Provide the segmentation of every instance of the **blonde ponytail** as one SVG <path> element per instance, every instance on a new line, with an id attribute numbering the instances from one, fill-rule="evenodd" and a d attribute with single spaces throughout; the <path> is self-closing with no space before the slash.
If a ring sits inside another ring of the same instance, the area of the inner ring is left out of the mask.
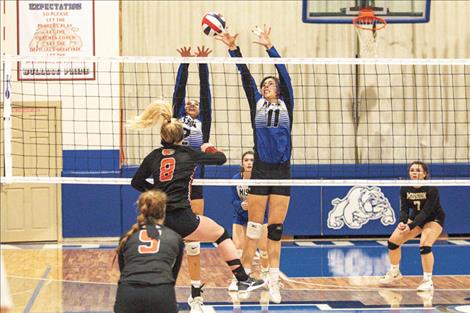
<path id="1" fill-rule="evenodd" d="M 170 123 L 172 118 L 172 108 L 170 103 L 164 100 L 155 100 L 149 104 L 141 114 L 137 116 L 132 119 L 127 123 L 127 127 L 134 129 L 143 129 L 151 127 L 160 122 L 163 124 Z"/>

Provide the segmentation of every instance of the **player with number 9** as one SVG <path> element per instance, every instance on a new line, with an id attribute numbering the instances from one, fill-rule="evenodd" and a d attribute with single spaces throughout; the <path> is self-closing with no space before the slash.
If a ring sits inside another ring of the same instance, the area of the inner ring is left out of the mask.
<path id="1" fill-rule="evenodd" d="M 166 201 L 166 195 L 160 191 L 150 190 L 141 194 L 136 202 L 139 212 L 135 223 L 131 228 L 120 240 L 113 263 L 117 257 L 121 274 L 119 281 L 114 309 L 115 313 L 131 313 L 135 312 L 156 313 L 174 313 L 178 311 L 175 291 L 174 287 L 182 261 L 184 247 L 182 237 L 164 225 Z"/>

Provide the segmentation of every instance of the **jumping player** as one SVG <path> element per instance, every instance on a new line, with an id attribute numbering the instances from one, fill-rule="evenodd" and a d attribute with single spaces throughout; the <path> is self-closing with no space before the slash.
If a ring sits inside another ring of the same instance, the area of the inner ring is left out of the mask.
<path id="1" fill-rule="evenodd" d="M 189 64 L 185 63 L 179 65 L 173 96 L 173 116 L 177 117 L 179 121 L 183 123 L 184 133 L 183 145 L 187 145 L 199 151 L 202 144 L 209 142 L 211 123 L 211 96 L 209 84 L 209 72 L 207 64 L 199 64 L 200 96 L 199 101 L 194 99 L 190 99 L 186 102 L 186 88 L 188 77 L 188 72 Z M 188 300 L 192 313 L 202 312 L 203 299 L 202 296 L 202 286 L 200 270 L 200 242 L 194 242 L 188 241 L 185 243 L 189 272 L 191 280 L 191 294 Z M 191 205 L 193 212 L 197 215 L 203 215 L 204 211 L 203 186 L 192 186 L 190 194 Z M 197 52 L 193 55 L 190 47 L 183 47 L 177 50 L 182 57 L 207 57 L 212 51 L 203 47 L 197 47 Z M 198 166 L 195 171 L 194 178 L 204 178 L 204 166 Z"/>
<path id="2" fill-rule="evenodd" d="M 255 81 L 246 64 L 236 64 L 240 72 L 242 83 L 250 108 L 252 126 L 254 134 L 254 163 L 252 173 L 252 179 L 291 179 L 290 165 L 291 151 L 291 134 L 294 104 L 293 91 L 290 77 L 284 64 L 275 64 L 279 77 L 271 76 L 264 77 L 260 84 L 260 91 L 258 91 Z M 267 203 L 269 202 L 268 227 L 268 253 L 270 266 L 269 273 L 269 288 L 271 301 L 275 303 L 281 303 L 279 272 L 282 232 L 283 234 L 283 224 L 287 214 L 290 197 L 290 186 L 251 186 L 248 198 L 249 221 L 247 225 L 247 238 L 245 248 L 243 252 L 243 263 L 249 272 L 251 268 L 256 248 L 256 243 L 262 233 L 262 225 Z M 281 57 L 273 46 L 270 37 L 271 28 L 265 25 L 263 29 L 255 28 L 254 33 L 259 37 L 255 43 L 265 47 L 270 57 Z M 239 34 L 231 35 L 227 31 L 215 38 L 227 44 L 231 57 L 242 57 L 240 49 L 235 42 Z"/>
<path id="3" fill-rule="evenodd" d="M 191 187 L 192 177 L 196 165 L 220 165 L 226 162 L 226 155 L 219 151 L 213 146 L 207 143 L 202 145 L 200 151 L 187 146 L 182 145 L 184 137 L 184 131 L 183 124 L 172 117 L 172 110 L 170 105 L 163 101 L 157 101 L 150 104 L 142 114 L 138 116 L 130 123 L 130 127 L 136 129 L 150 127 L 160 121 L 162 123 L 160 133 L 162 141 L 162 147 L 154 150 L 146 156 L 133 178 L 131 183 L 133 187 L 142 192 L 152 189 L 161 190 L 167 194 L 168 199 L 167 204 L 165 225 L 175 231 L 188 241 L 197 241 L 214 242 L 218 244 L 217 250 L 231 269 L 238 282 L 238 290 L 244 292 L 258 289 L 266 283 L 262 280 L 254 280 L 247 274 L 238 257 L 235 247 L 226 230 L 210 218 L 195 214 L 191 209 L 191 205 L 188 196 Z M 153 184 L 147 181 L 148 177 L 153 177 Z"/>
<path id="4" fill-rule="evenodd" d="M 139 212 L 136 224 L 122 237 L 116 250 L 121 275 L 119 280 L 114 309 L 114 313 L 131 313 L 135 312 L 156 313 L 173 313 L 178 312 L 174 285 L 176 281 L 181 264 L 184 246 L 180 235 L 163 225 L 165 217 L 166 195 L 160 191 L 150 190 L 141 194 L 136 202 Z"/>
<path id="5" fill-rule="evenodd" d="M 421 283 L 417 288 L 418 291 L 429 291 L 433 290 L 432 274 L 434 262 L 432 250 L 432 246 L 442 232 L 445 218 L 445 214 L 440 204 L 438 188 L 431 186 L 408 186 L 400 188 L 400 199 L 401 203 L 400 214 L 400 221 L 397 227 L 392 234 L 388 241 L 388 252 L 391 265 L 390 270 L 378 281 L 382 284 L 388 284 L 401 278 L 401 274 L 399 270 L 399 264 L 401 257 L 401 251 L 400 246 L 420 234 L 420 252 L 423 271 L 423 279 Z M 408 168 L 410 180 L 421 180 L 428 179 L 429 173 L 427 165 L 419 161 L 413 161 Z"/>

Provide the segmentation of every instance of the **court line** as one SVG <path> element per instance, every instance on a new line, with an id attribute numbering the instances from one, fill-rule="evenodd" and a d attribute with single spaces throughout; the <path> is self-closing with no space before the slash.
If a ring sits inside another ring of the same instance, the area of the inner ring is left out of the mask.
<path id="1" fill-rule="evenodd" d="M 288 278 L 283 274 L 281 274 L 281 279 L 289 283 L 310 286 L 314 286 L 325 287 L 327 288 L 311 288 L 307 289 L 289 288 L 281 288 L 284 290 L 289 291 L 326 291 L 330 290 L 339 291 L 349 291 L 353 290 L 364 291 L 376 291 L 380 290 L 403 291 L 416 291 L 416 288 L 405 288 L 377 287 L 348 286 L 342 286 L 327 284 L 323 284 L 313 283 L 298 281 Z M 117 282 L 98 282 L 74 280 L 52 279 L 22 276 L 13 275 L 9 275 L 6 277 L 19 279 L 38 280 L 46 282 L 54 282 L 73 283 L 97 285 L 113 285 L 117 286 Z M 435 291 L 468 291 L 468 288 L 457 289 L 455 288 L 435 288 Z M 206 287 L 206 289 L 228 289 L 225 285 L 224 287 Z M 176 285 L 175 288 L 190 288 L 190 285 Z M 467 275 L 457 275 L 460 276 L 469 276 Z M 335 278 L 333 277 L 326 277 L 329 278 Z M 364 277 L 358 276 L 362 278 Z"/>
<path id="2" fill-rule="evenodd" d="M 48 265 L 38 284 L 35 289 L 24 310 L 23 313 L 28 313 L 30 312 L 32 307 L 42 288 L 46 282 L 46 278 L 49 274 L 51 270 L 51 266 L 49 265 Z"/>

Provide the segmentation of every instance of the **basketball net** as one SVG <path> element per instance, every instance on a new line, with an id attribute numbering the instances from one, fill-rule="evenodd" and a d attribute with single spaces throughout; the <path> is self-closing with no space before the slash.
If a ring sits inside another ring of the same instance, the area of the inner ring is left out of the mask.
<path id="1" fill-rule="evenodd" d="M 387 23 L 384 19 L 376 16 L 375 15 L 372 9 L 365 8 L 367 9 L 360 9 L 359 16 L 353 19 L 353 24 L 359 39 L 360 44 L 361 56 L 378 58 L 378 31 L 386 27 Z"/>

